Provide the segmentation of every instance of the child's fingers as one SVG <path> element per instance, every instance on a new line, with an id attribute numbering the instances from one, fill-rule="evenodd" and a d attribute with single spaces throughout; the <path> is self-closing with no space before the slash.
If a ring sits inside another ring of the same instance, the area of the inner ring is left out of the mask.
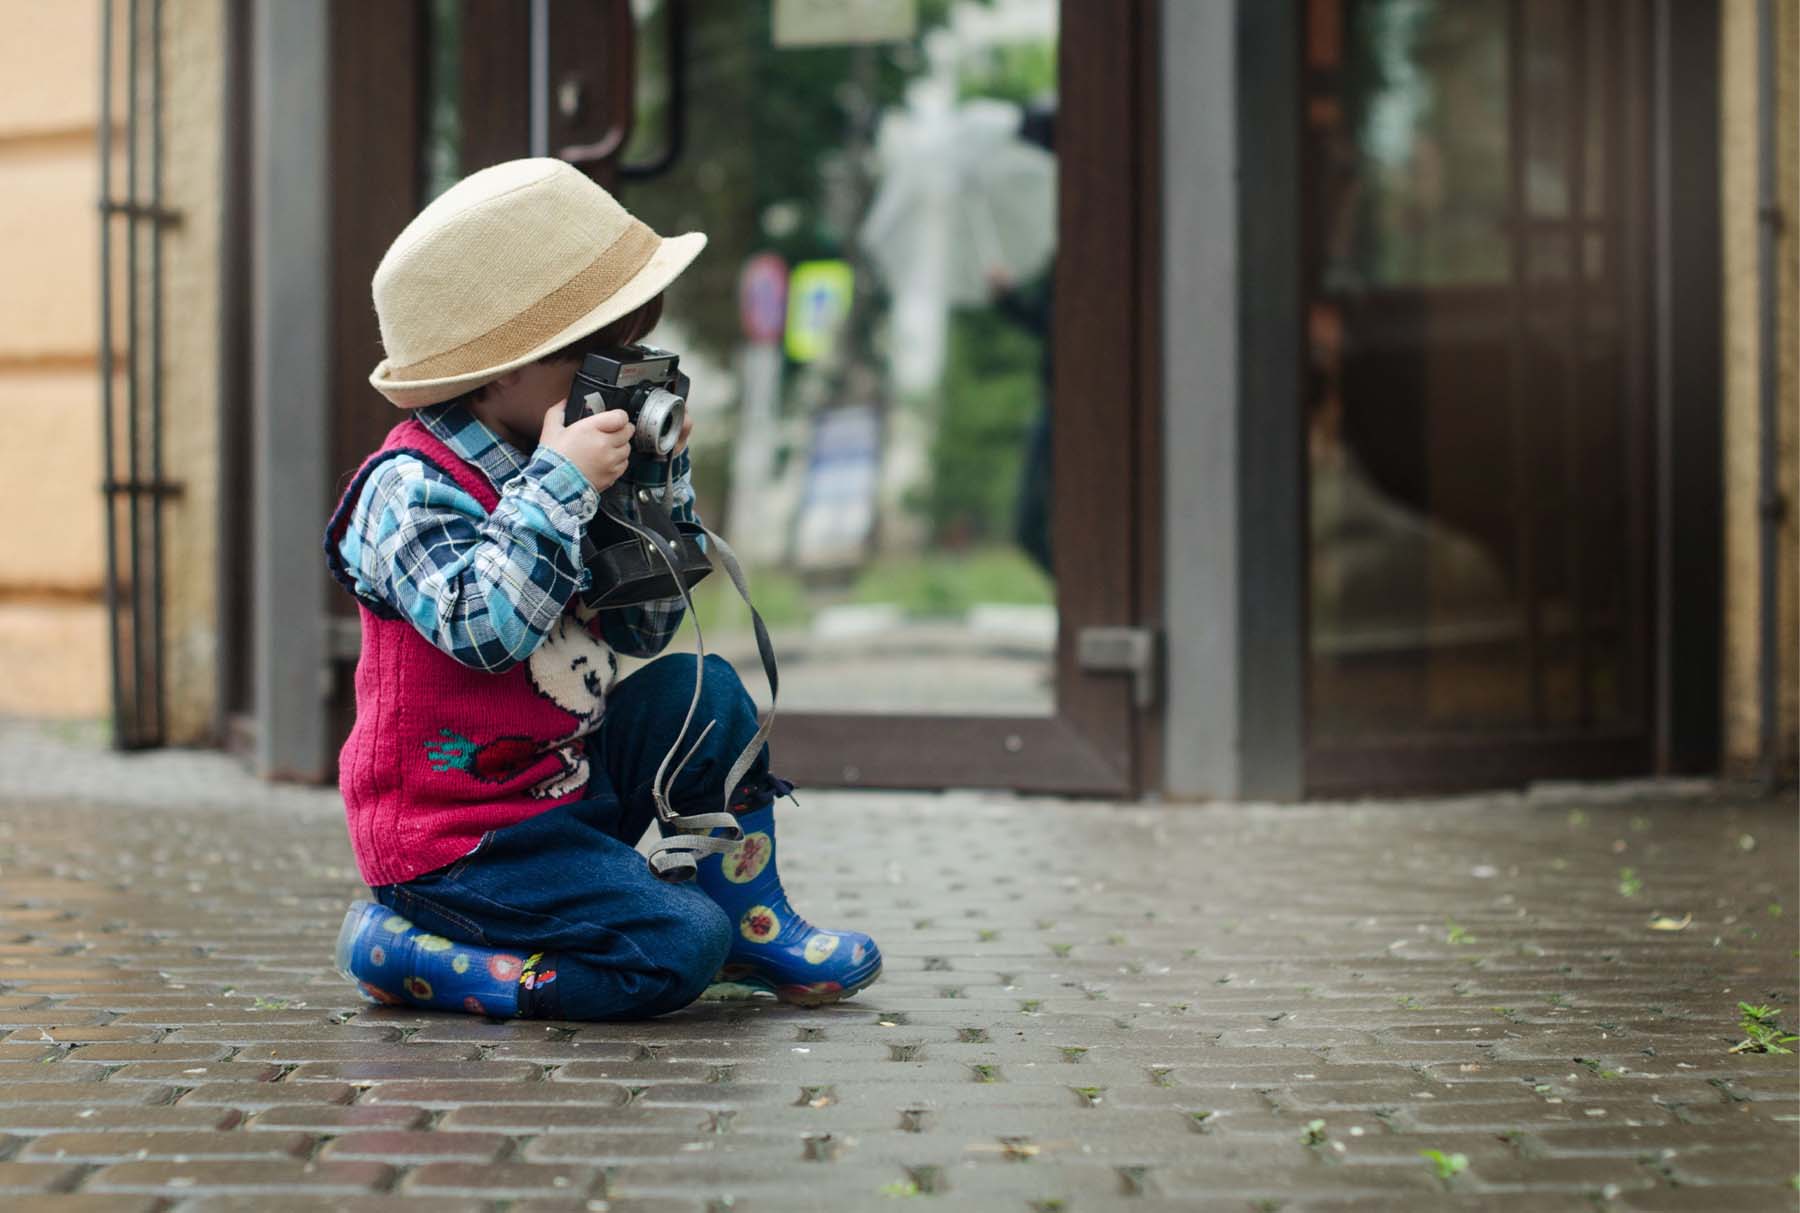
<path id="1" fill-rule="evenodd" d="M 625 430 L 629 423 L 628 414 L 622 409 L 611 409 L 582 419 L 578 424 L 592 423 L 594 428 L 610 432 Z"/>

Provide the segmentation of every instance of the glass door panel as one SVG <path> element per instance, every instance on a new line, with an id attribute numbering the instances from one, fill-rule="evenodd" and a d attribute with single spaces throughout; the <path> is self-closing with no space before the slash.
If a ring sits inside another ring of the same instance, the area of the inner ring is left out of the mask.
<path id="1" fill-rule="evenodd" d="M 1606 0 L 1317 0 L 1309 6 L 1306 125 L 1309 388 L 1309 727 L 1315 754 L 1366 746 L 1495 743 L 1526 747 L 1642 735 L 1647 698 L 1644 518 L 1640 482 L 1647 405 L 1634 377 L 1637 216 L 1625 186 L 1636 166 L 1624 69 L 1634 43 L 1630 5 Z"/>
<path id="2" fill-rule="evenodd" d="M 679 351 L 693 379 L 694 475 L 702 514 L 742 555 L 782 663 L 783 705 L 795 711 L 1052 715 L 1058 618 L 1049 542 L 1050 328 L 1056 219 L 1057 0 L 1023 0 L 1002 5 L 919 5 L 910 29 L 880 42 L 816 45 L 787 19 L 784 2 L 688 6 L 684 148 L 668 173 L 618 184 L 620 199 L 660 231 L 706 230 L 709 248 L 668 294 L 664 321 L 653 339 Z M 638 2 L 638 129 L 624 162 L 654 155 L 670 138 L 662 0 Z M 696 598 L 708 645 L 746 671 L 758 668 L 746 612 L 723 578 L 710 578 Z"/>

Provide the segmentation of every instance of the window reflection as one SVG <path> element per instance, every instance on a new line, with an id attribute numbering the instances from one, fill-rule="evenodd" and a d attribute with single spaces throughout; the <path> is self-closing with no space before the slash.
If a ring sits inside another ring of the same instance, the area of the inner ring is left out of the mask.
<path id="1" fill-rule="evenodd" d="M 1604 727 L 1634 711 L 1631 626 L 1637 604 L 1626 508 L 1630 449 L 1620 257 L 1620 7 L 1595 0 L 1315 0 L 1309 7 L 1306 96 L 1308 420 L 1311 729 L 1315 743 Z"/>
<path id="2" fill-rule="evenodd" d="M 691 6 L 687 151 L 667 176 L 622 186 L 621 199 L 660 231 L 706 230 L 709 250 L 671 291 L 660 339 L 681 351 L 694 382 L 694 464 L 701 509 L 747 560 L 758 605 L 770 622 L 783 665 L 783 704 L 797 709 L 1025 714 L 1052 712 L 1056 614 L 1048 517 L 1055 184 L 1056 0 L 919 4 L 915 31 L 906 40 L 812 46 L 775 45 L 770 2 Z M 701 587 L 699 614 L 710 646 L 755 665 L 747 617 L 715 577 Z M 666 89 L 653 47 L 662 4 L 638 2 L 640 113 L 654 133 L 636 139 L 657 146 Z M 757 299 L 786 290 L 785 324 L 773 341 L 745 333 L 746 291 Z"/>

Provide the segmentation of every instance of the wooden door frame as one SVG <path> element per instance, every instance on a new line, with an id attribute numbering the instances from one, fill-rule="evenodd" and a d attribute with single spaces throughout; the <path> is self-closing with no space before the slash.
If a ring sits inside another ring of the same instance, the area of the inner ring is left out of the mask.
<path id="1" fill-rule="evenodd" d="M 1069 490 L 1075 476 L 1060 472 L 1050 504 L 1059 624 L 1055 658 L 1056 712 L 1047 716 L 961 716 L 914 713 L 783 712 L 777 721 L 778 765 L 785 776 L 811 786 L 1012 788 L 1018 791 L 1132 797 L 1160 784 L 1162 714 L 1134 708 L 1130 678 L 1081 669 L 1075 640 L 1083 627 L 1121 625 L 1160 630 L 1162 611 L 1161 366 L 1157 5 L 1141 0 L 1118 6 L 1063 0 L 1060 13 L 1057 133 L 1058 245 L 1052 333 L 1057 341 L 1052 434 L 1053 466 L 1104 475 L 1096 494 Z"/>
<path id="2" fill-rule="evenodd" d="M 1101 6 L 1063 0 L 1058 127 L 1059 237 L 1054 331 L 1059 337 L 1055 389 L 1060 399 L 1085 403 L 1061 409 L 1052 432 L 1054 463 L 1104 477 L 1096 494 L 1060 491 L 1051 499 L 1061 623 L 1056 651 L 1057 713 L 1038 717 L 781 712 L 775 734 L 780 772 L 801 785 L 930 788 L 957 786 L 1128 796 L 1154 784 L 1160 761 L 1160 716 L 1134 707 L 1129 677 L 1085 672 L 1076 663 L 1076 632 L 1093 625 L 1158 626 L 1161 615 L 1157 171 L 1155 5 Z M 417 7 L 332 0 L 331 459 L 340 475 L 376 444 L 392 419 L 372 398 L 364 379 L 378 349 L 365 286 L 382 247 L 416 210 L 422 41 Z M 515 7 L 502 0 L 465 0 L 465 74 L 473 56 L 524 53 Z M 506 132 L 524 121 L 528 102 L 517 90 L 502 89 L 478 108 L 480 126 L 465 132 L 472 163 L 488 163 L 504 151 Z M 340 736 L 353 710 L 349 688 L 355 639 L 348 601 L 333 595 L 331 634 L 335 671 L 331 729 Z"/>

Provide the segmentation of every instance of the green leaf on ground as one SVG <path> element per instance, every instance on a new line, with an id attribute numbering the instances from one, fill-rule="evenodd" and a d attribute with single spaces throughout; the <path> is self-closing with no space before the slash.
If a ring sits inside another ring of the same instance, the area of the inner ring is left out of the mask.
<path id="1" fill-rule="evenodd" d="M 1448 1182 L 1468 1168 L 1468 1157 L 1460 1152 L 1447 1154 L 1440 1150 L 1429 1149 L 1421 1151 L 1421 1155 L 1433 1164 L 1437 1176 L 1440 1180 Z"/>

